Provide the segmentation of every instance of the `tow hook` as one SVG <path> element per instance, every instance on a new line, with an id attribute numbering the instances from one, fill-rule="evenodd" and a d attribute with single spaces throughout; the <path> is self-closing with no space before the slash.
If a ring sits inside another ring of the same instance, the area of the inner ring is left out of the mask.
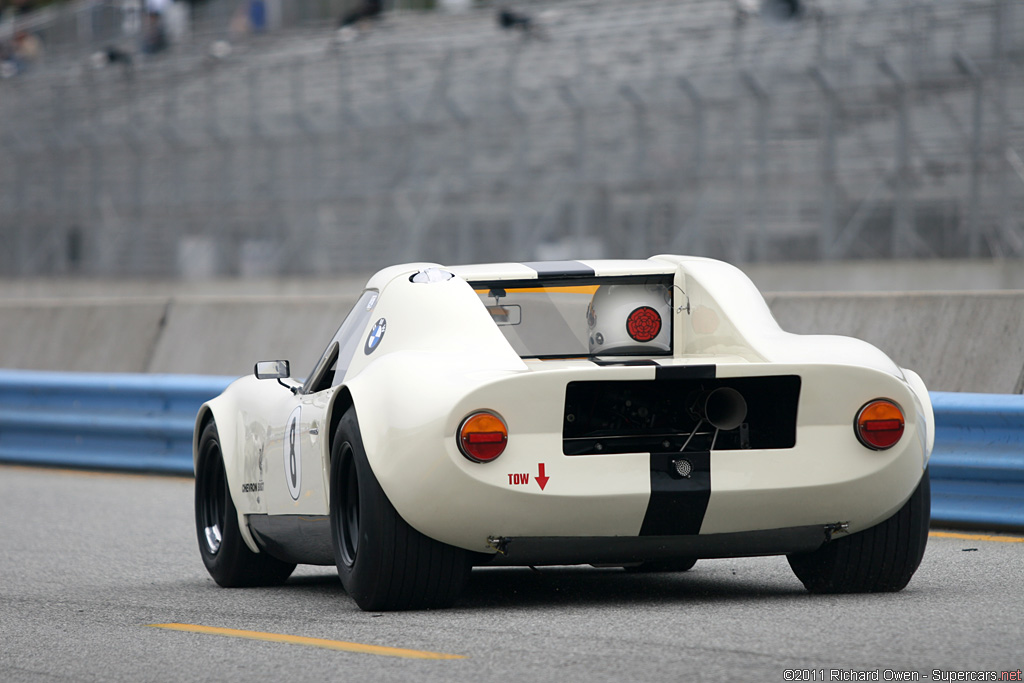
<path id="1" fill-rule="evenodd" d="M 491 536 L 487 538 L 487 546 L 495 550 L 498 554 L 505 555 L 507 547 L 511 541 L 511 539 L 506 537 Z"/>
<path id="2" fill-rule="evenodd" d="M 847 533 L 849 522 L 835 522 L 837 523 L 828 524 L 824 526 L 825 541 L 829 543 L 832 539 L 834 534 L 839 533 Z"/>

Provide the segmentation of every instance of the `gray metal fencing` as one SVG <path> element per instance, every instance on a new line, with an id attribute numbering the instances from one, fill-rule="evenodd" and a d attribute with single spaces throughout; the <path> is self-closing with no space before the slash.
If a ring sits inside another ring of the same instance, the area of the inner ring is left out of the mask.
<path id="1" fill-rule="evenodd" d="M 453 15 L 397 11 L 341 41 L 330 21 L 235 39 L 230 54 L 210 54 L 211 32 L 182 43 L 163 56 L 136 58 L 132 68 L 91 68 L 85 56 L 50 60 L 33 72 L 0 82 L 0 226 L 0 276 L 80 274 L 164 276 L 326 274 L 408 260 L 456 262 L 693 253 L 739 262 L 872 257 L 1024 256 L 1024 7 L 1014 0 L 826 1 L 812 3 L 799 21 L 783 22 L 742 14 L 727 0 L 600 0 L 526 4 L 538 27 L 531 35 L 499 30 L 491 7 Z"/>

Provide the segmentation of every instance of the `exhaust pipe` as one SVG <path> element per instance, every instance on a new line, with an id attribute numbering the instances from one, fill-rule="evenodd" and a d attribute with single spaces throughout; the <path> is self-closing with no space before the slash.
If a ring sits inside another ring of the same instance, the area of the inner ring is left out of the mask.
<path id="1" fill-rule="evenodd" d="M 718 430 L 727 431 L 737 428 L 745 421 L 747 413 L 747 405 L 745 400 L 738 390 L 727 387 L 721 387 L 708 392 L 703 392 L 698 395 L 691 408 L 691 412 L 696 419 L 706 421 Z"/>

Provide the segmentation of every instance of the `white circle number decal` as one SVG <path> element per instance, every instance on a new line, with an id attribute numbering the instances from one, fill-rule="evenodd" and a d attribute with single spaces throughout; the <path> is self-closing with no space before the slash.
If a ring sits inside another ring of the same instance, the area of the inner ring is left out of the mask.
<path id="1" fill-rule="evenodd" d="M 284 462 L 285 476 L 292 500 L 298 500 L 301 486 L 301 456 L 300 425 L 301 407 L 297 406 L 289 417 L 285 431 L 284 440 Z"/>

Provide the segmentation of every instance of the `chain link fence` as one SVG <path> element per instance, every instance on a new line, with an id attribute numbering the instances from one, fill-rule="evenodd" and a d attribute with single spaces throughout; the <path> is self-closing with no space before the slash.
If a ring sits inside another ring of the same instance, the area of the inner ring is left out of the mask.
<path id="1" fill-rule="evenodd" d="M 215 33 L 181 42 L 168 54 L 95 70 L 83 55 L 52 60 L 45 69 L 0 82 L 0 232 L 7 247 L 0 254 L 0 275 L 76 275 L 161 277 L 327 275 L 417 259 L 444 263 L 555 258 L 642 257 L 661 252 L 693 253 L 737 262 L 900 257 L 1024 257 L 1024 9 L 1014 0 L 808 2 L 801 17 L 788 21 L 748 13 L 728 0 L 603 1 L 526 4 L 532 30 L 500 30 L 489 7 L 456 14 L 397 11 L 340 38 L 327 2 L 320 21 L 234 40 L 230 51 L 209 49 Z"/>

